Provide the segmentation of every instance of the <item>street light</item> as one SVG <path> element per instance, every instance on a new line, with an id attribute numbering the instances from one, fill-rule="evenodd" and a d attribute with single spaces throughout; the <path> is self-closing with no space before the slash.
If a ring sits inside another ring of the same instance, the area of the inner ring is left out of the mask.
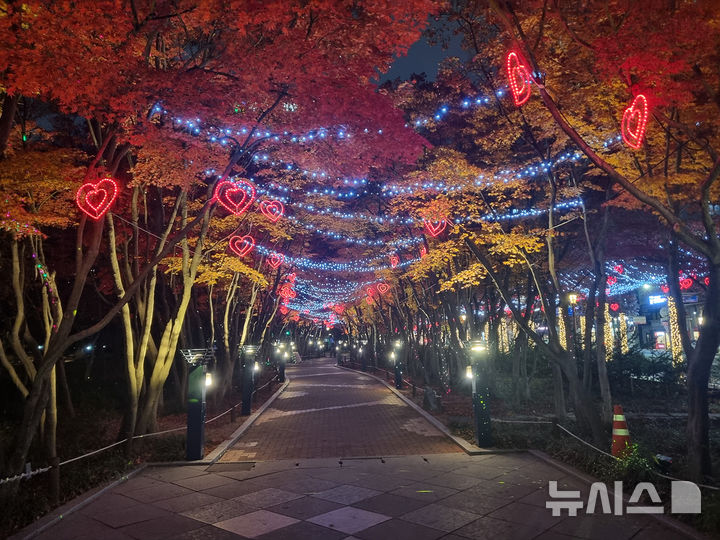
<path id="1" fill-rule="evenodd" d="M 480 362 L 486 362 L 487 358 L 487 349 L 484 343 L 479 340 L 470 341 L 470 351 L 471 363 L 466 369 L 466 377 L 470 378 L 472 383 L 472 399 L 476 436 L 476 442 L 478 447 L 488 447 L 492 446 L 492 440 L 489 405 L 489 390 L 487 386 L 487 373 L 481 373 L 480 366 Z M 482 381 L 478 380 L 482 374 Z"/>
<path id="2" fill-rule="evenodd" d="M 241 415 L 247 416 L 251 414 L 251 406 L 254 383 L 254 371 L 259 370 L 259 364 L 255 360 L 259 347 L 253 344 L 244 344 L 241 349 L 241 361 L 243 368 L 242 392 Z"/>
<path id="3" fill-rule="evenodd" d="M 395 381 L 395 387 L 398 389 L 402 389 L 402 366 L 400 361 L 395 361 L 394 369 Z M 399 351 L 403 344 L 401 340 L 396 340 L 393 347 Z M 392 358 L 395 359 L 395 350 L 391 354 Z"/>
<path id="4" fill-rule="evenodd" d="M 204 425 L 206 409 L 206 390 L 212 383 L 212 375 L 206 368 L 214 359 L 213 349 L 181 349 L 180 353 L 189 366 L 187 400 L 188 398 L 187 419 L 187 432 L 186 457 L 189 461 L 202 459 L 204 452 Z"/>

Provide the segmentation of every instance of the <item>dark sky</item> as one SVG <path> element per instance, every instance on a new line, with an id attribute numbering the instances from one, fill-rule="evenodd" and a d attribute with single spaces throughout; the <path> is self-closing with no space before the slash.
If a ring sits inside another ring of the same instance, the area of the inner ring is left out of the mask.
<path id="1" fill-rule="evenodd" d="M 437 76 L 439 64 L 447 57 L 456 56 L 466 60 L 470 55 L 460 47 L 461 36 L 451 34 L 446 36 L 447 50 L 441 45 L 430 45 L 424 35 L 411 46 L 407 55 L 396 59 L 390 70 L 379 79 L 380 84 L 397 78 L 407 79 L 414 73 L 425 73 L 429 81 L 434 80 Z"/>

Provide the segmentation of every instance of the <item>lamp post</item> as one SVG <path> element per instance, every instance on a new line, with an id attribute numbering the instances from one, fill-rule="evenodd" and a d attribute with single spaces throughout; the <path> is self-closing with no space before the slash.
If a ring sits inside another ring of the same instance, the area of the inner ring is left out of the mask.
<path id="1" fill-rule="evenodd" d="M 395 384 L 396 389 L 402 389 L 402 368 L 401 363 L 398 357 L 400 350 L 402 347 L 402 341 L 397 339 L 394 343 L 394 350 L 392 353 L 392 357 L 395 362 L 394 368 Z"/>
<path id="2" fill-rule="evenodd" d="M 577 329 L 576 322 L 575 313 L 579 296 L 580 295 L 576 292 L 573 291 L 568 293 L 567 297 L 570 308 L 570 314 L 572 318 L 572 327 L 573 325 L 572 334 L 572 351 L 573 356 L 575 355 L 577 346 Z M 580 342 L 582 345 L 583 336 L 581 336 Z"/>
<path id="3" fill-rule="evenodd" d="M 489 447 L 493 445 L 492 440 L 489 405 L 489 392 L 486 375 L 483 371 L 487 366 L 483 365 L 483 370 L 481 370 L 481 362 L 485 363 L 487 359 L 487 349 L 483 342 L 479 340 L 470 341 L 470 348 L 471 364 L 467 366 L 466 373 L 467 378 L 471 379 L 472 385 L 472 399 L 476 436 L 476 444 L 480 447 Z"/>
<path id="4" fill-rule="evenodd" d="M 188 384 L 188 392 L 186 457 L 189 461 L 202 459 L 204 452 L 204 427 L 206 408 L 206 390 L 212 383 L 212 378 L 207 369 L 208 364 L 212 362 L 214 358 L 213 349 L 180 349 L 182 356 L 189 365 Z"/>
<path id="5" fill-rule="evenodd" d="M 242 346 L 241 353 L 241 358 L 243 369 L 242 392 L 241 415 L 246 416 L 251 414 L 251 406 L 254 383 L 254 372 L 258 363 L 254 361 L 259 348 L 257 345 L 246 344 Z"/>

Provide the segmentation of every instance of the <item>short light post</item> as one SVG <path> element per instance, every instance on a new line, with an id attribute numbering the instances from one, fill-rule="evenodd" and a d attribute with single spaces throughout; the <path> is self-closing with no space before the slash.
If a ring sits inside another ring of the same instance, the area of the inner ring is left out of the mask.
<path id="1" fill-rule="evenodd" d="M 292 344 L 288 343 L 279 342 L 276 349 L 276 353 L 278 358 L 277 362 L 278 368 L 278 379 L 280 383 L 285 383 L 285 370 L 287 362 L 290 357 L 291 352 L 293 348 Z"/>
<path id="2" fill-rule="evenodd" d="M 187 400 L 188 398 L 187 419 L 186 460 L 201 460 L 204 455 L 204 426 L 206 410 L 206 390 L 212 383 L 212 375 L 206 368 L 214 359 L 213 349 L 180 349 L 181 354 L 189 366 Z"/>
<path id="3" fill-rule="evenodd" d="M 255 373 L 259 368 L 255 360 L 259 347 L 256 345 L 247 344 L 242 346 L 241 353 L 241 358 L 243 370 L 242 389 L 241 415 L 246 416 L 251 414 L 252 410 L 252 397 L 254 386 L 254 379 Z"/>
<path id="4" fill-rule="evenodd" d="M 399 358 L 400 350 L 402 347 L 402 340 L 396 340 L 394 344 L 394 350 L 392 354 L 395 361 L 394 371 L 395 379 L 395 385 L 396 389 L 402 389 L 402 365 Z"/>
<path id="5" fill-rule="evenodd" d="M 367 339 L 363 339 L 362 341 L 361 339 L 361 345 L 358 350 L 358 354 L 360 358 L 362 371 L 367 371 L 367 363 L 366 356 L 364 353 L 364 347 L 367 345 L 368 341 Z"/>
<path id="6" fill-rule="evenodd" d="M 575 318 L 579 294 L 573 291 L 574 292 L 569 292 L 567 296 L 570 309 L 569 313 L 572 319 L 572 342 L 573 348 L 572 353 L 575 354 L 577 346 L 577 335 L 576 318 Z M 580 336 L 580 343 L 583 343 L 584 336 Z"/>
<path id="7" fill-rule="evenodd" d="M 489 404 L 489 390 L 487 384 L 487 374 L 485 373 L 487 358 L 487 349 L 483 342 L 479 340 L 470 341 L 470 348 L 471 364 L 466 367 L 466 377 L 472 380 L 472 399 L 476 436 L 476 442 L 477 446 L 486 448 L 492 446 L 492 439 Z"/>

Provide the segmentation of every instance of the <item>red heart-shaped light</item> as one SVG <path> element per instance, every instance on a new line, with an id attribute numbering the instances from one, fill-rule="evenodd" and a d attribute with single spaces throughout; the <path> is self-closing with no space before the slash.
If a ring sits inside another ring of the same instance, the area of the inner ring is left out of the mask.
<path id="1" fill-rule="evenodd" d="M 87 183 L 80 187 L 76 195 L 76 203 L 80 210 L 93 219 L 98 220 L 107 212 L 117 197 L 119 189 L 115 181 L 109 178 L 105 178 L 95 183 Z"/>
<path id="2" fill-rule="evenodd" d="M 234 236 L 230 238 L 229 243 L 230 249 L 240 257 L 242 257 L 246 255 L 254 248 L 255 244 L 254 238 L 250 234 L 242 237 L 238 236 Z"/>
<path id="3" fill-rule="evenodd" d="M 614 269 L 617 273 L 622 274 L 623 274 L 624 270 L 624 266 L 620 264 L 614 266 Z"/>
<path id="4" fill-rule="evenodd" d="M 438 220 L 433 221 L 425 219 L 422 220 L 426 229 L 434 238 L 439 234 L 444 231 L 447 225 L 447 220 L 443 217 Z"/>
<path id="5" fill-rule="evenodd" d="M 520 106 L 527 102 L 531 94 L 531 83 L 533 79 L 527 67 L 527 62 L 517 53 L 512 51 L 508 53 L 506 60 L 506 72 L 514 102 L 516 106 Z"/>
<path id="6" fill-rule="evenodd" d="M 277 253 L 276 252 L 269 256 L 268 262 L 273 268 L 277 269 L 283 262 L 285 258 L 283 254 Z"/>
<path id="7" fill-rule="evenodd" d="M 365 299 L 367 303 L 371 305 L 373 302 L 373 300 L 371 296 L 366 296 Z"/>
<path id="8" fill-rule="evenodd" d="M 424 247 L 426 246 L 421 246 L 419 251 L 420 253 L 420 257 L 423 258 L 427 253 L 427 249 Z"/>
<path id="9" fill-rule="evenodd" d="M 334 308 L 337 313 L 341 315 L 344 311 L 345 307 L 342 304 L 335 306 L 335 308 Z"/>
<path id="10" fill-rule="evenodd" d="M 638 94 L 628 108 L 624 111 L 621 123 L 621 134 L 626 144 L 631 147 L 636 149 L 640 148 L 646 131 L 648 116 L 648 105 L 646 97 L 642 94 Z"/>
<path id="11" fill-rule="evenodd" d="M 296 273 L 294 272 L 287 275 L 287 278 L 290 283 L 294 283 L 296 279 Z"/>
<path id="12" fill-rule="evenodd" d="M 255 187 L 250 183 L 243 181 L 238 181 L 234 182 L 228 181 L 223 181 L 216 186 L 214 198 L 229 211 L 235 215 L 240 215 L 247 210 L 255 198 L 256 192 Z"/>
<path id="13" fill-rule="evenodd" d="M 289 311 L 289 309 L 285 306 L 284 305 L 280 307 L 280 310 L 281 314 L 286 315 Z"/>
<path id="14" fill-rule="evenodd" d="M 692 286 L 693 282 L 694 281 L 690 278 L 684 278 L 679 281 L 680 287 L 682 290 L 686 290 L 690 288 Z"/>
<path id="15" fill-rule="evenodd" d="M 380 293 L 380 294 L 384 294 L 389 291 L 390 287 L 388 284 L 384 283 L 379 283 L 377 286 L 377 288 Z"/>
<path id="16" fill-rule="evenodd" d="M 608 276 L 607 279 L 607 284 L 610 285 L 614 285 L 616 282 L 617 284 L 617 278 L 614 276 Z"/>
<path id="17" fill-rule="evenodd" d="M 392 253 L 389 257 L 390 263 L 392 268 L 396 268 L 399 263 L 399 258 L 397 255 L 393 254 Z"/>
<path id="18" fill-rule="evenodd" d="M 660 288 L 663 293 L 668 294 L 669 292 L 669 286 L 665 284 L 663 285 L 661 285 Z"/>
<path id="19" fill-rule="evenodd" d="M 709 276 L 707 277 L 705 277 L 704 280 L 705 285 L 708 286 L 710 285 L 710 280 Z"/>
<path id="20" fill-rule="evenodd" d="M 282 203 L 278 201 L 269 201 L 263 200 L 259 205 L 261 212 L 273 222 L 277 222 L 280 217 L 284 214 L 284 207 Z"/>
<path id="21" fill-rule="evenodd" d="M 619 307 L 620 307 L 618 303 L 611 303 L 609 306 L 612 311 L 618 311 Z"/>

